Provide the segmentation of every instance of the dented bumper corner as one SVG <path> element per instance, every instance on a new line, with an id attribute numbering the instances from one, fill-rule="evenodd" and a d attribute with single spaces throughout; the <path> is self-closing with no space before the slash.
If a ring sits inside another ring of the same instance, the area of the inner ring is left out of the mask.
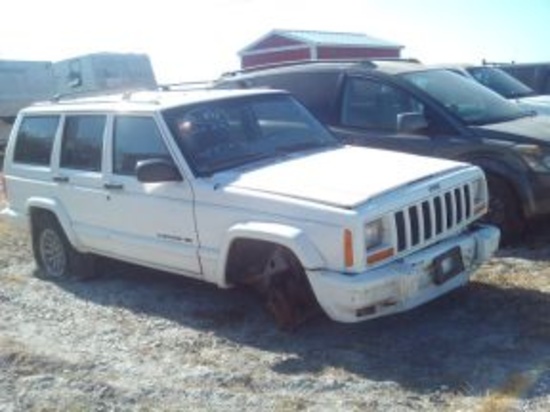
<path id="1" fill-rule="evenodd" d="M 479 225 L 470 231 L 416 252 L 406 257 L 377 268 L 357 274 L 351 275 L 328 271 L 309 271 L 308 277 L 319 304 L 331 319 L 336 321 L 347 322 L 356 322 L 405 311 L 432 300 L 466 284 L 474 270 L 489 259 L 498 248 L 500 233 L 497 228 L 486 225 Z M 460 263 L 453 267 L 453 259 Z"/>

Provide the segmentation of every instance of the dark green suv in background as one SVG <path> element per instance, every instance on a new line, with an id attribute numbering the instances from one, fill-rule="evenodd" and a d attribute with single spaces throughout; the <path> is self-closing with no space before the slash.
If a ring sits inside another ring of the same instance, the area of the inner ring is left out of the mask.
<path id="1" fill-rule="evenodd" d="M 215 88 L 243 88 L 268 87 L 289 90 L 344 142 L 353 144 L 465 161 L 481 166 L 487 175 L 491 197 L 489 219 L 500 227 L 505 242 L 524 232 L 525 220 L 550 213 L 550 117 L 534 115 L 531 111 L 524 110 L 473 80 L 447 70 L 427 67 L 416 63 L 399 61 L 333 62 L 306 62 L 225 74 L 217 81 Z M 377 176 L 363 176 L 364 179 L 375 179 Z"/>

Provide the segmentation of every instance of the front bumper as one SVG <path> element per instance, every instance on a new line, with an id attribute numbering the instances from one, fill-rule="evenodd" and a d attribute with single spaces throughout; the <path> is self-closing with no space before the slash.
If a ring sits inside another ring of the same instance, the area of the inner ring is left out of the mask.
<path id="1" fill-rule="evenodd" d="M 498 248 L 500 233 L 497 228 L 487 225 L 480 225 L 467 232 L 422 250 L 378 268 L 353 275 L 327 271 L 308 271 L 307 275 L 319 304 L 331 319 L 342 322 L 357 322 L 408 310 L 445 294 L 467 283 L 472 272 L 491 257 Z M 459 251 L 463 262 L 462 270 L 443 282 L 436 281 L 435 264 L 438 258 L 453 250 Z"/>

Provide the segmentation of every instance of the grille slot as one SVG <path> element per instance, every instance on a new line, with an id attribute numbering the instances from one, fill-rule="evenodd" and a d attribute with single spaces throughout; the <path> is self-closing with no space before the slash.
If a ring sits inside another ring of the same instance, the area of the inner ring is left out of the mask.
<path id="1" fill-rule="evenodd" d="M 425 239 L 430 239 L 432 236 L 433 224 L 433 220 L 432 216 L 431 207 L 430 208 L 431 203 L 427 201 L 423 202 L 422 203 L 422 212 L 424 227 L 424 233 Z"/>
<path id="2" fill-rule="evenodd" d="M 413 247 L 433 239 L 461 225 L 472 217 L 472 199 L 469 185 L 465 184 L 413 205 L 409 205 L 403 209 L 395 212 L 394 217 L 397 235 L 397 250 L 400 252 Z"/>
<path id="3" fill-rule="evenodd" d="M 411 241 L 413 246 L 418 244 L 420 242 L 419 223 L 419 219 L 417 213 L 417 208 L 414 206 L 409 208 L 409 217 L 411 232 Z"/>
<path id="4" fill-rule="evenodd" d="M 436 197 L 434 200 L 435 209 L 436 229 L 436 235 L 438 235 L 442 233 L 443 227 L 443 219 L 444 219 L 442 202 L 440 197 Z"/>
<path id="5" fill-rule="evenodd" d="M 397 228 L 398 244 L 398 250 L 400 251 L 405 249 L 406 247 L 406 232 L 404 219 L 404 215 L 402 211 L 400 211 L 395 214 L 396 228 Z"/>
<path id="6" fill-rule="evenodd" d="M 454 209 L 453 207 L 454 205 L 451 198 L 452 197 L 451 192 L 447 192 L 444 196 L 445 201 L 446 219 L 446 229 L 450 229 L 453 226 Z"/>

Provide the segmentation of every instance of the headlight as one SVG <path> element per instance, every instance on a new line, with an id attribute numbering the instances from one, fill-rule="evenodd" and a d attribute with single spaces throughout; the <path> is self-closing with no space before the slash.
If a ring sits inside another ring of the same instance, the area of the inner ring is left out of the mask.
<path id="1" fill-rule="evenodd" d="M 520 144 L 514 146 L 514 149 L 520 153 L 522 157 L 525 161 L 534 171 L 541 172 L 550 172 L 550 153 L 539 146 L 535 144 Z"/>
<path id="2" fill-rule="evenodd" d="M 366 248 L 369 249 L 375 248 L 383 244 L 384 238 L 384 227 L 382 219 L 378 219 L 378 220 L 365 224 L 365 236 Z"/>
<path id="3" fill-rule="evenodd" d="M 381 218 L 366 224 L 364 229 L 365 241 L 367 253 L 367 265 L 373 265 L 387 260 L 395 255 L 395 251 L 391 238 L 391 231 L 387 225 L 389 223 L 385 218 Z"/>
<path id="4" fill-rule="evenodd" d="M 550 170 L 550 155 L 545 155 L 547 156 L 542 157 L 541 161 L 544 166 L 549 170 Z"/>
<path id="5" fill-rule="evenodd" d="M 487 211 L 488 203 L 487 187 L 486 182 L 484 178 L 480 178 L 472 182 L 472 186 L 473 204 L 474 214 L 476 215 L 484 213 Z"/>
<path id="6" fill-rule="evenodd" d="M 484 179 L 480 178 L 479 178 L 472 183 L 472 190 L 474 206 L 476 206 L 480 204 L 485 202 L 487 197 L 486 194 L 486 185 Z"/>

